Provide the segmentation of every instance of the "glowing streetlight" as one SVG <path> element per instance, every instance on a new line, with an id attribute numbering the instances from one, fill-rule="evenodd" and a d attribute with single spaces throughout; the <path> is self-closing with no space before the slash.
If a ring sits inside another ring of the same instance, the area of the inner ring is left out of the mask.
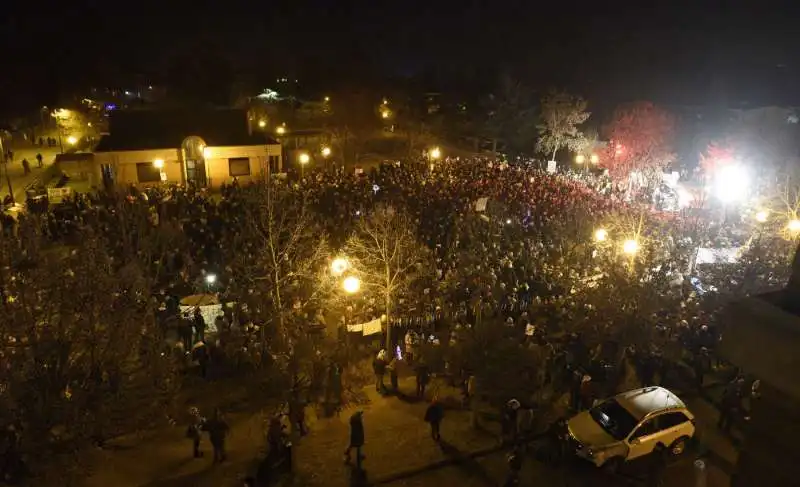
<path id="1" fill-rule="evenodd" d="M 429 151 L 429 155 L 430 159 L 434 160 L 438 160 L 441 156 L 441 151 L 439 147 L 434 147 Z"/>
<path id="2" fill-rule="evenodd" d="M 326 158 L 330 156 L 332 152 L 330 147 L 326 147 L 328 146 L 321 148 L 321 155 Z"/>
<path id="3" fill-rule="evenodd" d="M 601 229 L 597 229 L 594 233 L 594 237 L 595 241 L 599 242 L 603 242 L 607 240 L 608 236 L 608 233 L 606 229 L 600 228 Z"/>
<path id="4" fill-rule="evenodd" d="M 216 282 L 217 278 L 218 277 L 214 274 L 207 274 L 205 278 L 206 283 L 210 286 L 214 284 Z"/>
<path id="5" fill-rule="evenodd" d="M 78 141 L 78 139 L 74 136 L 70 136 L 67 138 L 67 142 L 71 145 L 75 145 Z"/>
<path id="6" fill-rule="evenodd" d="M 756 213 L 755 218 L 759 223 L 763 223 L 767 221 L 769 213 L 765 210 L 761 210 Z"/>
<path id="7" fill-rule="evenodd" d="M 308 153 L 303 152 L 298 155 L 298 161 L 300 165 L 301 171 L 301 179 L 305 178 L 304 177 L 304 169 L 306 165 L 310 162 L 310 157 Z"/>
<path id="8" fill-rule="evenodd" d="M 352 276 L 348 276 L 350 277 L 345 278 L 342 284 L 344 291 L 349 294 L 353 294 L 357 293 L 360 289 L 361 282 L 359 278 Z"/>
<path id="9" fill-rule="evenodd" d="M 796 233 L 800 232 L 800 220 L 796 219 L 793 219 L 788 222 L 787 229 L 792 232 Z"/>
<path id="10" fill-rule="evenodd" d="M 385 110 L 381 110 L 381 118 L 386 119 L 390 118 L 391 114 L 391 111 L 387 109 L 383 109 Z"/>
<path id="11" fill-rule="evenodd" d="M 596 154 L 591 154 L 590 158 L 590 162 L 593 164 L 598 164 L 600 159 L 599 160 L 599 156 Z"/>
<path id="12" fill-rule="evenodd" d="M 164 160 L 162 159 L 155 159 L 153 162 L 153 166 L 158 169 L 160 170 L 163 169 L 164 165 Z"/>
<path id="13" fill-rule="evenodd" d="M 339 276 L 343 274 L 347 269 L 349 267 L 349 263 L 346 258 L 338 257 L 333 260 L 331 264 L 331 273 L 335 276 Z"/>
<path id="14" fill-rule="evenodd" d="M 742 200 L 747 195 L 750 185 L 750 177 L 746 169 L 739 165 L 734 164 L 724 166 L 717 170 L 714 179 L 714 194 L 724 203 L 730 203 Z"/>
<path id="15" fill-rule="evenodd" d="M 325 96 L 324 98 L 324 102 L 330 102 L 330 98 L 329 96 Z"/>
<path id="16" fill-rule="evenodd" d="M 389 99 L 383 98 L 382 103 L 382 105 L 388 105 L 389 101 L 387 100 Z"/>
<path id="17" fill-rule="evenodd" d="M 204 159 L 207 159 L 211 157 L 212 152 L 210 148 L 208 147 L 203 147 L 202 151 Z"/>
<path id="18" fill-rule="evenodd" d="M 578 164 L 582 164 L 584 163 L 586 158 L 585 157 L 583 154 L 578 154 L 575 158 L 575 162 Z"/>
<path id="19" fill-rule="evenodd" d="M 633 239 L 627 239 L 623 244 L 623 252 L 631 256 L 637 253 L 639 249 L 639 245 L 637 241 Z"/>
<path id="20" fill-rule="evenodd" d="M 259 128 L 265 128 L 267 124 L 265 120 L 259 120 L 258 123 Z"/>
<path id="21" fill-rule="evenodd" d="M 276 134 L 279 135 L 285 135 L 287 131 L 286 127 L 283 125 L 276 127 Z"/>

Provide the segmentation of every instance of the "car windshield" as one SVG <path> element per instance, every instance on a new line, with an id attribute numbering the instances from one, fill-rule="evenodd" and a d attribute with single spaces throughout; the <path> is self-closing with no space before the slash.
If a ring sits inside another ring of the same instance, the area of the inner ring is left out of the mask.
<path id="1" fill-rule="evenodd" d="M 605 431 L 617 440 L 622 440 L 628 436 L 638 423 L 634 417 L 613 398 L 590 409 L 590 415 Z"/>

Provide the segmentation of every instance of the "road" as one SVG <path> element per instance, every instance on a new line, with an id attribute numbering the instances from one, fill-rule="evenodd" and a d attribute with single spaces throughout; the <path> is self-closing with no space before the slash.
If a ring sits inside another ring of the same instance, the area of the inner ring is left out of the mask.
<path id="1" fill-rule="evenodd" d="M 9 193 L 9 187 L 8 180 L 10 180 L 15 199 L 19 203 L 24 202 L 25 196 L 25 188 L 34 182 L 45 170 L 49 166 L 54 162 L 56 155 L 60 152 L 58 148 L 39 148 L 28 145 L 26 146 L 12 147 L 13 155 L 13 161 L 9 161 L 6 166 L 2 167 L 3 171 L 0 175 L 0 201 Z M 30 164 L 31 171 L 27 176 L 24 172 L 22 162 L 23 159 L 27 159 Z M 41 153 L 43 157 L 43 167 L 38 169 L 37 165 L 36 154 Z M 8 172 L 8 179 L 6 179 L 6 168 Z"/>

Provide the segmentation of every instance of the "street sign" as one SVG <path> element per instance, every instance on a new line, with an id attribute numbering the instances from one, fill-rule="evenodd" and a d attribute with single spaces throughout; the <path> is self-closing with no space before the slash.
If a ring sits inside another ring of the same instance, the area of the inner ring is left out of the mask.
<path id="1" fill-rule="evenodd" d="M 555 160 L 549 160 L 547 164 L 547 172 L 550 173 L 555 173 L 557 169 L 557 164 Z"/>

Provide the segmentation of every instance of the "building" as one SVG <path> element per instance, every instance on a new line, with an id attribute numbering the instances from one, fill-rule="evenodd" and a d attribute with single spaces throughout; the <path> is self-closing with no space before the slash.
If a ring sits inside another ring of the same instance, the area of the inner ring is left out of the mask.
<path id="1" fill-rule="evenodd" d="M 95 179 L 106 185 L 124 185 L 133 184 L 140 187 L 162 184 L 193 184 L 199 187 L 216 188 L 237 178 L 241 184 L 282 172 L 282 154 L 280 144 L 262 133 L 250 133 L 246 111 L 233 109 L 206 109 L 202 110 L 135 110 L 114 112 L 110 118 L 109 135 L 103 136 L 94 150 Z"/>
<path id="2" fill-rule="evenodd" d="M 748 424 L 744 428 L 745 440 L 731 485 L 735 487 L 766 486 L 800 486 L 800 442 L 800 381 L 797 376 L 800 366 L 800 248 L 794 258 L 792 276 L 786 289 L 780 291 L 750 297 L 730 304 L 722 318 L 725 329 L 721 347 L 721 354 L 745 373 L 760 379 L 760 397 L 753 401 Z"/>

